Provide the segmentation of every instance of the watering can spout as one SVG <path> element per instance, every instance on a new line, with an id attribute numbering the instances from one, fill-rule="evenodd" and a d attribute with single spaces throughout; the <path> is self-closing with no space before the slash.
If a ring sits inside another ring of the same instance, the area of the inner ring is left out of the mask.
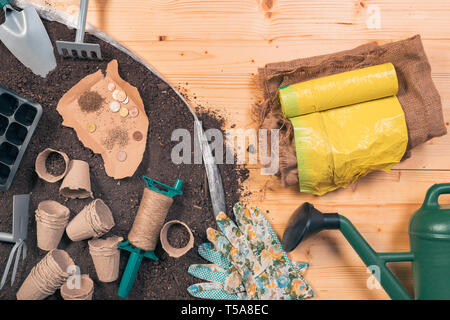
<path id="1" fill-rule="evenodd" d="M 364 239 L 349 220 L 343 216 L 335 213 L 323 213 L 316 209 L 309 203 L 304 203 L 294 212 L 289 221 L 288 226 L 284 233 L 282 243 L 283 248 L 287 251 L 291 251 L 303 240 L 310 236 L 323 230 L 335 229 L 339 229 L 347 240 L 363 261 L 381 285 L 392 299 L 405 300 L 411 300 L 411 296 L 398 281 L 386 265 L 387 262 L 412 261 L 415 256 L 410 252 L 386 253 L 377 253 L 372 248 Z"/>
<path id="2" fill-rule="evenodd" d="M 335 213 L 324 214 L 315 208 L 312 204 L 305 202 L 295 211 L 288 222 L 288 226 L 283 236 L 282 242 L 282 246 L 285 251 L 289 252 L 295 249 L 301 241 L 322 230 L 329 229 L 339 229 L 339 215 Z"/>

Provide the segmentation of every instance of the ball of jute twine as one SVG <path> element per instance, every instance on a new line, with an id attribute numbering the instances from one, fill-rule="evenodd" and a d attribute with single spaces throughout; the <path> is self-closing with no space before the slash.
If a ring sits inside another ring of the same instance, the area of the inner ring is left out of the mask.
<path id="1" fill-rule="evenodd" d="M 144 191 L 138 212 L 131 230 L 128 236 L 128 240 L 135 246 L 146 251 L 154 251 L 158 242 L 160 232 L 168 212 L 173 202 L 172 198 L 147 188 Z"/>

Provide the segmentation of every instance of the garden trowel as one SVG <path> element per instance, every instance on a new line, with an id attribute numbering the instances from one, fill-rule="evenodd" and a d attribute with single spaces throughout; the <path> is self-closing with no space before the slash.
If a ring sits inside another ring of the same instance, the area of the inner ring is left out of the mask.
<path id="1" fill-rule="evenodd" d="M 42 77 L 44 77 L 52 70 L 56 67 L 56 60 L 52 44 L 45 28 L 39 16 L 34 7 L 30 6 L 25 8 L 21 11 L 16 11 L 10 4 L 10 0 L 0 0 L 0 7 L 5 11 L 5 22 L 0 25 L 0 39 L 13 55 L 23 64 L 32 70 L 32 72 Z"/>
<path id="2" fill-rule="evenodd" d="M 81 0 L 80 5 L 80 10 L 78 18 L 78 25 L 77 29 L 75 42 L 63 41 L 56 41 L 56 45 L 58 52 L 61 56 L 66 57 L 93 59 L 97 59 L 101 60 L 102 58 L 100 46 L 99 44 L 91 43 L 85 43 L 84 40 L 85 31 L 88 6 L 89 0 Z"/>

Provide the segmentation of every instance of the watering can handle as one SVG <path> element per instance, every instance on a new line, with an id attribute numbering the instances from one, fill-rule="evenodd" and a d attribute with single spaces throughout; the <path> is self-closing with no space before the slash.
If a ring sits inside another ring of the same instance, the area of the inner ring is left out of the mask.
<path id="1" fill-rule="evenodd" d="M 430 187 L 427 192 L 425 198 L 423 205 L 423 207 L 434 208 L 440 207 L 439 206 L 438 199 L 440 195 L 445 194 L 450 194 L 450 183 L 444 183 L 442 184 L 436 184 Z"/>
<path id="2" fill-rule="evenodd" d="M 9 0 L 0 0 L 0 8 L 4 8 L 3 7 L 10 4 L 12 2 Z"/>

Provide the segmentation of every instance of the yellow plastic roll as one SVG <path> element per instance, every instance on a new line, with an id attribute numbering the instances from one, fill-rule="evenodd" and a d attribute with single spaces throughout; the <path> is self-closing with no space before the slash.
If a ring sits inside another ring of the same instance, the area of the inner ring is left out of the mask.
<path id="1" fill-rule="evenodd" d="M 386 63 L 379 65 L 373 66 L 319 78 L 283 87 L 279 89 L 280 100 L 283 112 L 286 118 L 290 118 L 315 112 L 327 110 L 338 107 L 345 106 L 396 95 L 398 90 L 398 82 L 396 72 L 394 66 L 390 63 Z"/>
<path id="2" fill-rule="evenodd" d="M 297 156 L 300 191 L 320 195 L 341 187 L 345 187 L 370 172 L 376 170 L 388 171 L 401 160 L 405 152 L 408 141 L 406 124 L 404 114 L 397 97 L 393 96 L 379 99 L 325 111 L 312 113 L 290 119 L 293 124 Z"/>

